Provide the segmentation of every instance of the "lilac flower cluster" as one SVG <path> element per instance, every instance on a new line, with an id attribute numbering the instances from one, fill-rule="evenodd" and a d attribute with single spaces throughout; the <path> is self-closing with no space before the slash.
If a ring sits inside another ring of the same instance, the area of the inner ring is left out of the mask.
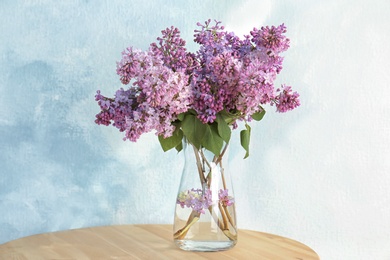
<path id="1" fill-rule="evenodd" d="M 234 204 L 234 198 L 228 195 L 228 189 L 220 189 L 218 196 L 220 202 L 213 202 L 212 197 L 212 193 L 210 189 L 205 189 L 203 193 L 201 189 L 190 189 L 192 190 L 183 191 L 179 193 L 177 200 L 177 204 L 179 204 L 182 208 L 186 207 L 198 212 L 199 213 L 204 214 L 207 209 L 215 203 L 221 203 L 222 206 L 230 206 Z"/>
<path id="2" fill-rule="evenodd" d="M 125 134 L 125 138 L 135 142 L 143 133 L 155 130 L 156 134 L 165 138 L 171 136 L 175 129 L 175 122 L 180 114 L 189 111 L 195 111 L 197 116 L 202 123 L 212 123 L 216 120 L 217 114 L 223 111 L 235 116 L 232 124 L 236 127 L 236 120 L 251 121 L 252 115 L 263 111 L 262 105 L 267 104 L 275 105 L 278 112 L 286 112 L 300 105 L 298 93 L 292 91 L 290 86 L 282 86 L 282 89 L 274 89 L 274 82 L 277 74 L 281 72 L 283 57 L 279 55 L 289 48 L 289 39 L 284 35 L 286 28 L 283 24 L 277 27 L 267 27 L 255 28 L 242 39 L 230 32 L 226 32 L 219 21 L 212 25 L 210 19 L 203 24 L 198 23 L 199 30 L 195 30 L 194 41 L 200 45 L 200 49 L 195 53 L 188 52 L 177 28 L 172 27 L 162 31 L 162 37 L 157 38 L 158 43 L 152 43 L 148 51 L 135 50 L 131 46 L 122 53 L 122 58 L 117 64 L 117 72 L 123 85 L 130 85 L 126 91 L 122 88 L 117 91 L 114 98 L 105 97 L 98 91 L 95 97 L 102 111 L 96 115 L 95 123 L 106 125 L 112 124 Z"/>
<path id="3" fill-rule="evenodd" d="M 121 131 L 125 131 L 125 138 L 135 142 L 141 134 L 148 132 L 155 129 L 157 134 L 166 137 L 171 136 L 175 128 L 171 123 L 177 119 L 177 115 L 187 111 L 192 102 L 192 93 L 188 87 L 189 75 L 185 72 L 186 64 L 186 60 L 180 59 L 185 52 L 184 43 L 178 37 L 178 29 L 168 29 L 163 32 L 166 39 L 162 39 L 160 48 L 154 43 L 148 52 L 139 51 L 129 47 L 122 54 L 122 60 L 117 63 L 117 73 L 120 77 L 121 82 L 125 85 L 129 84 L 134 79 L 133 85 L 126 90 L 121 89 L 117 91 L 114 98 L 110 98 L 102 96 L 99 90 L 95 98 L 102 110 L 97 116 L 96 123 L 106 125 L 111 123 Z M 165 44 L 162 43 L 165 40 Z"/>
<path id="4" fill-rule="evenodd" d="M 179 204 L 182 208 L 186 207 L 190 208 L 199 213 L 205 214 L 204 210 L 210 208 L 208 207 L 213 204 L 212 203 L 211 191 L 207 188 L 203 194 L 202 189 L 190 189 L 192 190 L 183 191 L 179 193 L 177 200 L 177 204 Z"/>
<path id="5" fill-rule="evenodd" d="M 255 28 L 250 32 L 251 36 L 246 36 L 242 41 L 232 33 L 227 33 L 219 22 L 210 27 L 210 20 L 203 25 L 198 24 L 202 29 L 196 31 L 195 41 L 202 45 L 196 55 L 200 66 L 194 69 L 193 78 L 191 84 L 195 94 L 194 107 L 203 123 L 211 123 L 216 119 L 216 114 L 224 109 L 229 112 L 238 113 L 239 119 L 250 121 L 253 114 L 262 110 L 259 105 L 270 103 L 276 105 L 278 112 L 285 112 L 294 108 L 299 105 L 298 94 L 286 91 L 281 95 L 276 95 L 274 88 L 274 82 L 277 74 L 281 71 L 283 58 L 279 54 L 289 48 L 289 41 L 283 34 L 287 30 L 283 23 L 278 27 L 263 27 L 259 30 Z M 279 101 L 280 97 L 284 100 Z"/>

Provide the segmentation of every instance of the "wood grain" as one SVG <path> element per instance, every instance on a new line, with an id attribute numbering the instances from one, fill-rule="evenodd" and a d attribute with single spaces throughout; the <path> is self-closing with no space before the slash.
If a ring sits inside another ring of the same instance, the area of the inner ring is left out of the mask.
<path id="1" fill-rule="evenodd" d="M 217 252 L 189 252 L 178 249 L 173 242 L 171 225 L 118 225 L 114 226 L 95 227 L 40 234 L 19 239 L 0 245 L 0 259 L 14 260 L 34 259 L 75 259 L 79 260 L 90 259 L 219 259 L 268 259 L 272 260 L 279 259 L 319 259 L 318 255 L 306 245 L 284 237 L 260 232 L 239 229 L 237 246 L 229 250 Z"/>

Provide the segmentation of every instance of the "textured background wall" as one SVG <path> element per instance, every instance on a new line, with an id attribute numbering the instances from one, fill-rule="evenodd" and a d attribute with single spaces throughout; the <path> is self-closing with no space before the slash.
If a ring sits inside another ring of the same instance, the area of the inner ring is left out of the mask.
<path id="1" fill-rule="evenodd" d="M 80 0 L 58 1 L 29 1 L 1 0 L 0 8 L 0 243 L 36 233 L 98 225 L 130 223 L 172 223 L 175 197 L 182 165 L 175 152 L 163 153 L 154 134 L 143 136 L 138 143 L 122 142 L 122 135 L 113 128 L 95 126 L 93 120 L 98 108 L 94 100 L 95 91 L 100 88 L 104 94 L 111 95 L 120 85 L 115 69 L 122 50 L 130 45 L 145 49 L 160 34 L 160 30 L 171 25 L 179 26 L 192 51 L 196 47 L 191 41 L 196 22 L 212 18 L 222 20 L 228 29 L 240 35 L 247 34 L 254 26 L 286 24 L 292 44 L 285 56 L 284 70 L 277 83 L 288 83 L 301 93 L 302 107 L 288 114 L 276 114 L 271 107 L 264 121 L 253 125 L 251 155 L 247 160 L 241 160 L 244 154 L 237 142 L 233 144 L 232 166 L 240 227 L 279 234 L 302 241 L 318 252 L 322 259 L 390 259 L 390 143 L 389 82 L 390 2 L 385 0 L 273 1 L 84 1 Z"/>

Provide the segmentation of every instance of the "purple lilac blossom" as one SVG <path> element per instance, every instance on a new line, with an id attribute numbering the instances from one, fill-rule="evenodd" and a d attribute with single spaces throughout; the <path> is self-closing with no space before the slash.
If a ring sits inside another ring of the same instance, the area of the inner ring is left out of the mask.
<path id="1" fill-rule="evenodd" d="M 279 54 L 289 49 L 289 39 L 285 36 L 286 28 L 284 24 L 278 26 L 255 28 L 241 39 L 232 32 L 226 32 L 220 22 L 216 21 L 213 25 L 209 19 L 205 24 L 198 23 L 199 29 L 195 30 L 194 41 L 200 45 L 199 50 L 194 53 L 188 52 L 185 47 L 185 42 L 180 36 L 179 30 L 173 26 L 162 31 L 162 37 L 157 38 L 158 43 L 152 43 L 148 51 L 137 50 L 130 47 L 122 51 L 122 58 L 117 64 L 117 72 L 123 85 L 130 85 L 126 90 L 122 88 L 117 91 L 114 98 L 105 97 L 98 91 L 95 97 L 102 111 L 96 115 L 95 123 L 106 125 L 112 124 L 125 134 L 124 140 L 136 141 L 144 133 L 154 131 L 165 138 L 173 134 L 175 127 L 172 123 L 177 119 L 179 114 L 186 112 L 190 109 L 196 111 L 198 118 L 204 123 L 213 123 L 218 113 L 224 111 L 237 115 L 235 120 L 251 121 L 253 114 L 262 111 L 261 105 L 270 104 L 275 104 L 277 112 L 286 112 L 300 105 L 298 93 L 292 91 L 291 87 L 282 85 L 282 90 L 274 88 L 274 81 L 282 69 L 283 57 Z M 233 129 L 238 125 L 233 121 Z"/>
<path id="2" fill-rule="evenodd" d="M 177 119 L 177 115 L 188 110 L 192 98 L 190 90 L 188 87 L 188 75 L 181 71 L 175 71 L 165 66 L 163 62 L 154 55 L 151 51 L 147 52 L 135 51 L 131 47 L 122 53 L 122 59 L 118 64 L 117 74 L 121 76 L 122 83 L 127 85 L 134 79 L 132 86 L 126 92 L 121 88 L 114 99 L 103 97 L 98 91 L 96 98 L 102 110 L 97 116 L 96 123 L 105 125 L 109 125 L 111 121 L 121 131 L 125 131 L 125 138 L 135 142 L 141 134 L 154 130 L 157 134 L 166 137 L 171 136 L 175 128 L 171 123 Z"/>
<path id="3" fill-rule="evenodd" d="M 278 112 L 286 112 L 295 108 L 299 106 L 300 104 L 299 98 L 298 100 L 299 94 L 296 92 L 292 92 L 292 90 L 290 86 L 282 85 L 282 90 L 278 89 L 277 88 L 277 92 L 280 94 L 275 97 L 275 102 L 277 109 Z"/>
<path id="4" fill-rule="evenodd" d="M 230 206 L 234 204 L 234 198 L 228 195 L 228 189 L 220 189 L 218 195 L 219 201 L 213 202 L 212 197 L 212 191 L 206 188 L 203 194 L 202 189 L 192 189 L 180 192 L 177 198 L 177 204 L 184 208 L 190 208 L 199 213 L 204 214 L 207 209 L 211 206 L 215 204 L 220 203 L 224 206 Z"/>
<path id="5" fill-rule="evenodd" d="M 270 26 L 262 27 L 259 31 L 256 27 L 250 32 L 253 37 L 252 40 L 257 46 L 259 48 L 265 50 L 267 54 L 273 56 L 285 51 L 289 48 L 289 39 L 282 34 L 286 33 L 286 25 L 282 24 L 276 28 L 275 26 L 269 27 Z"/>
<path id="6" fill-rule="evenodd" d="M 208 209 L 212 204 L 211 190 L 207 189 L 203 193 L 201 189 L 192 189 L 190 190 L 184 191 L 179 193 L 177 200 L 177 204 L 179 204 L 182 208 L 186 207 L 190 208 L 199 213 L 204 214 L 206 209 Z"/>

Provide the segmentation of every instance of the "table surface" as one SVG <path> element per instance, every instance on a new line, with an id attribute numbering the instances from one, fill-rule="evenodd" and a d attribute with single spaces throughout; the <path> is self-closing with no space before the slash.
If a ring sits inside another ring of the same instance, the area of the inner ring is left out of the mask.
<path id="1" fill-rule="evenodd" d="M 117 225 L 111 226 L 94 227 L 47 233 L 22 238 L 0 245 L 0 259 L 78 259 L 184 259 L 296 259 L 319 259 L 318 255 L 306 245 L 291 239 L 271 234 L 246 230 L 239 230 L 237 246 L 229 250 L 216 252 L 194 252 L 184 251 L 176 247 L 173 241 L 171 225 Z"/>

